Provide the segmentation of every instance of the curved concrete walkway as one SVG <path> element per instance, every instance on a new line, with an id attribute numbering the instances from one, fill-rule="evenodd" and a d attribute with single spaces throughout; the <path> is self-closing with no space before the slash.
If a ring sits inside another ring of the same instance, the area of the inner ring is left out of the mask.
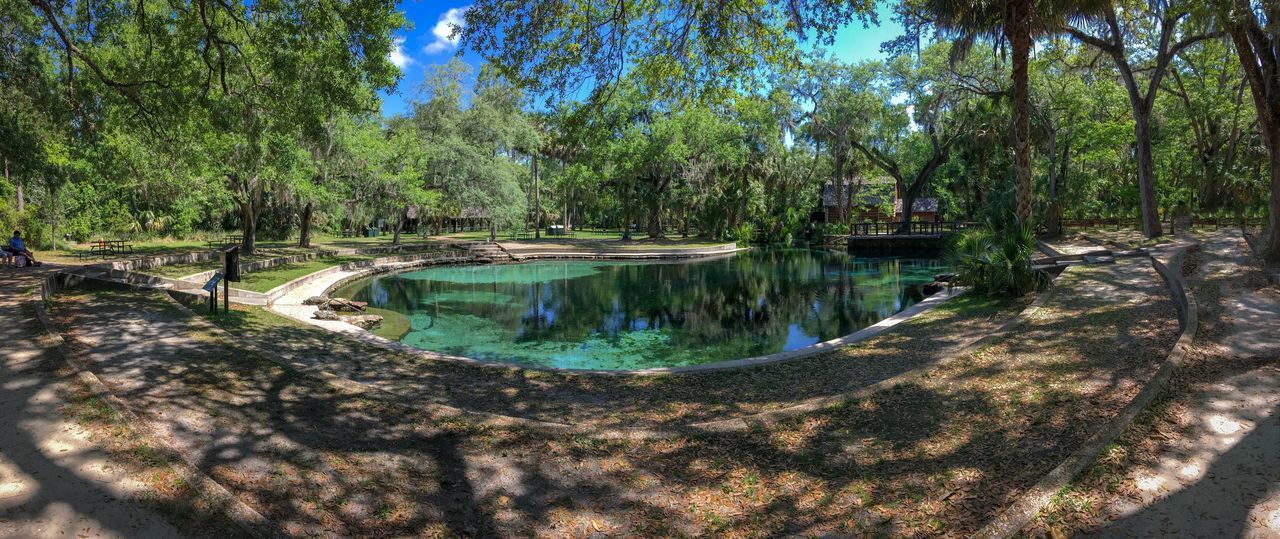
<path id="1" fill-rule="evenodd" d="M 1178 437 L 1166 441 L 1154 464 L 1131 471 L 1122 488 L 1134 495 L 1114 500 L 1103 510 L 1102 519 L 1107 522 L 1096 534 L 1107 537 L 1280 537 L 1280 286 L 1264 286 L 1239 229 L 1223 229 L 1201 242 L 1202 258 L 1192 282 L 1202 305 L 1217 303 L 1220 321 L 1197 338 L 1195 349 L 1201 363 L 1192 374 L 1191 394 L 1174 397 L 1182 401 Z"/>
<path id="2" fill-rule="evenodd" d="M 184 535 L 138 498 L 147 494 L 145 485 L 129 476 L 123 467 L 112 465 L 106 453 L 96 446 L 86 431 L 67 419 L 63 410 L 69 405 L 63 396 L 75 378 L 58 372 L 63 363 L 55 348 L 45 338 L 31 302 L 40 296 L 29 294 L 54 267 L 48 267 L 0 270 L 0 342 L 5 343 L 0 353 L 0 451 L 0 537 L 180 537 Z"/>

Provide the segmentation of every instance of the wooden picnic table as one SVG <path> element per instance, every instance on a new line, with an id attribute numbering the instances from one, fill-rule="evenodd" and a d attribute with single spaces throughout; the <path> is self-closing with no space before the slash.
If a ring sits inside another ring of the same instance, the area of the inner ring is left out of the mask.
<path id="1" fill-rule="evenodd" d="M 132 245 L 125 240 L 117 239 L 114 240 L 100 239 L 90 242 L 90 254 L 103 256 L 121 254 L 132 254 Z"/>
<path id="2" fill-rule="evenodd" d="M 242 243 L 243 236 L 239 235 L 226 235 L 219 239 L 209 239 L 205 241 L 208 248 L 216 248 L 225 245 L 233 245 Z"/>

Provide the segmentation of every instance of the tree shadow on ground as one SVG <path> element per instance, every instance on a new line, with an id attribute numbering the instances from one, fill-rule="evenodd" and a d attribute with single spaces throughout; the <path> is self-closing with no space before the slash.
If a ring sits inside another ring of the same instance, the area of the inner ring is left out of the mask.
<path id="1" fill-rule="evenodd" d="M 38 285 L 38 280 L 57 267 L 47 267 L 37 270 L 0 276 L 0 305 L 10 317 L 0 333 L 8 344 L 0 357 L 0 378 L 4 378 L 5 429 L 12 433 L 4 438 L 2 456 L 15 476 L 4 478 L 10 485 L 26 483 L 20 491 L 7 493 L 0 501 L 0 533 L 17 530 L 65 533 L 72 530 L 125 537 L 142 533 L 172 533 L 158 527 L 165 518 L 181 528 L 186 537 L 244 537 L 244 532 L 204 500 L 191 499 L 195 492 L 184 485 L 165 483 L 166 490 L 152 493 L 145 499 L 122 497 L 110 487 L 111 481 L 86 470 L 107 455 L 125 463 L 129 473 L 169 477 L 164 461 L 141 462 L 136 456 L 120 459 L 119 448 L 140 448 L 120 440 L 128 430 L 117 423 L 111 425 L 118 437 L 96 451 L 58 453 L 56 459 L 48 456 L 58 444 L 53 426 L 40 424 L 49 420 L 92 428 L 92 423 L 111 415 L 66 366 L 55 343 L 47 338 L 25 291 Z"/>
<path id="2" fill-rule="evenodd" d="M 334 335 L 317 327 L 303 326 L 259 310 L 218 322 L 237 335 L 244 335 L 269 352 L 402 395 L 423 395 L 436 403 L 476 411 L 558 422 L 580 423 L 596 426 L 653 426 L 689 423 L 735 414 L 754 413 L 803 401 L 847 392 L 932 363 L 997 326 L 1004 319 L 1016 312 L 1017 303 L 959 298 L 954 309 L 938 308 L 922 320 L 909 322 L 864 344 L 813 357 L 752 368 L 668 376 L 603 376 L 473 365 L 396 352 Z"/>
<path id="3" fill-rule="evenodd" d="M 1163 357 L 1176 334 L 1170 301 L 1138 301 L 1107 308 L 1103 296 L 1071 295 L 1058 312 L 997 345 L 933 370 L 927 377 L 811 414 L 744 432 L 646 441 L 606 440 L 489 426 L 452 418 L 416 403 L 434 399 L 390 399 L 347 393 L 319 379 L 266 361 L 220 334 L 199 330 L 154 293 L 102 291 L 59 299 L 59 314 L 79 349 L 117 393 L 169 436 L 171 445 L 195 457 L 203 469 L 292 534 L 399 535 L 441 534 L 477 536 L 607 532 L 657 536 L 724 533 L 801 534 L 874 532 L 898 535 L 956 535 L 972 532 L 1061 459 L 1126 401 L 1118 387 L 1133 387 L 1143 371 Z M 539 376 L 516 375 L 498 370 L 466 391 L 515 391 L 511 399 L 535 407 L 548 382 Z M 1118 364 L 1099 359 L 1098 350 L 1114 350 L 1119 341 L 1138 349 L 1131 361 Z M 730 376 L 724 395 L 750 388 L 759 371 Z M 309 333 L 299 335 L 309 347 L 326 345 Z M 690 386 L 687 401 L 704 399 Z M 628 413 L 641 405 L 623 404 Z M 567 378 L 582 385 L 587 377 Z"/>

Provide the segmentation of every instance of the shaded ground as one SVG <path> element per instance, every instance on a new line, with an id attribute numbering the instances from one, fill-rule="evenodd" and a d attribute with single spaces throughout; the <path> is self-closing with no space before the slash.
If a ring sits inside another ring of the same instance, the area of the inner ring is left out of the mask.
<path id="1" fill-rule="evenodd" d="M 6 343 L 0 353 L 0 475 L 0 537 L 122 537 L 237 536 L 237 529 L 215 512 L 211 514 L 191 492 L 180 485 L 162 460 L 148 458 L 152 448 L 137 440 L 66 368 L 53 343 L 45 337 L 27 292 L 38 284 L 38 278 L 51 267 L 16 270 L 7 267 L 0 275 L 0 341 Z M 186 533 L 180 533 L 162 514 L 174 517 Z M 110 426 L 113 436 L 101 436 L 100 426 Z"/>
<path id="2" fill-rule="evenodd" d="M 378 399 L 345 394 L 317 378 L 281 368 L 215 333 L 196 331 L 185 315 L 149 292 L 75 291 L 58 299 L 57 315 L 70 330 L 77 348 L 114 390 L 164 433 L 168 444 L 194 455 L 204 469 L 291 534 L 523 536 L 592 534 L 769 536 L 836 532 L 918 536 L 970 534 L 1123 406 L 1170 348 L 1177 332 L 1174 308 L 1146 260 L 1070 269 L 1058 280 L 1060 288 L 1021 332 L 933 371 L 921 379 L 801 417 L 739 433 L 646 441 L 609 441 L 482 425 L 439 417 L 409 399 Z M 641 379 L 609 378 L 610 392 L 593 387 L 599 377 L 544 378 L 506 369 L 466 368 L 472 388 L 443 385 L 423 390 L 422 400 L 439 390 L 458 405 L 493 403 L 481 393 L 503 394 L 511 407 L 550 416 L 559 393 L 595 396 L 582 409 L 606 414 L 614 405 L 644 415 L 641 396 L 650 393 L 659 417 L 682 417 L 763 406 L 788 399 L 788 387 L 831 384 L 829 362 L 794 365 L 767 377 L 765 369 L 722 374 L 715 384 L 680 386 L 683 375 L 649 379 L 630 396 L 618 389 Z M 339 351 L 352 345 L 329 333 L 316 338 L 296 327 L 286 334 L 307 351 Z M 933 349 L 930 335 L 905 331 L 896 338 L 857 346 Z M 436 363 L 407 370 L 405 374 L 449 380 L 449 367 Z M 272 328 L 242 317 L 238 331 L 262 338 Z M 388 360 L 371 353 L 351 357 L 352 364 Z M 848 386 L 857 368 L 837 372 Z M 964 322 L 982 326 L 990 312 Z M 354 364 L 351 372 L 372 372 Z"/>
<path id="3" fill-rule="evenodd" d="M 1088 532 L 1103 536 L 1280 537 L 1280 408 L 1280 287 L 1267 283 L 1237 230 L 1227 229 L 1202 237 L 1202 244 L 1182 269 L 1199 304 L 1200 328 L 1183 367 L 1175 375 L 1164 395 L 1132 425 L 1092 468 L 1082 474 L 1029 531 L 1039 535 L 1052 528 Z"/>

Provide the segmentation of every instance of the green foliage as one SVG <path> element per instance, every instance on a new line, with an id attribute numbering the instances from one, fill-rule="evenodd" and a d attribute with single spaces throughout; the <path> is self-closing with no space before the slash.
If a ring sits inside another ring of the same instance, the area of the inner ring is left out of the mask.
<path id="1" fill-rule="evenodd" d="M 796 56 L 799 33 L 830 43 L 835 31 L 856 17 L 874 20 L 874 3 L 821 0 L 788 5 L 754 0 L 730 0 L 711 6 L 693 0 L 585 0 L 534 0 L 528 1 L 478 0 L 466 11 L 466 23 L 459 36 L 464 44 L 495 63 L 502 72 L 524 86 L 558 99 L 590 80 L 597 84 L 592 100 L 597 102 L 611 99 L 622 78 L 629 75 L 656 88 L 660 98 L 686 98 L 694 95 L 708 102 L 731 101 L 737 87 L 757 87 L 766 78 L 769 67 L 787 65 Z"/>
<path id="2" fill-rule="evenodd" d="M 528 229 L 536 220 L 740 241 L 784 242 L 816 232 L 810 222 L 824 184 L 857 185 L 886 176 L 914 195 L 937 198 L 946 219 L 988 219 L 1007 230 L 1013 209 L 1014 159 L 1009 147 L 1011 61 L 1002 54 L 1004 8 L 910 0 L 897 11 L 910 32 L 894 43 L 892 60 L 847 65 L 818 52 L 797 54 L 798 31 L 824 35 L 873 10 L 868 3 L 804 2 L 794 5 L 733 1 L 711 10 L 695 2 L 478 2 L 468 13 L 461 41 L 492 61 L 477 72 L 459 60 L 430 68 L 408 116 L 379 119 L 377 96 L 394 85 L 400 72 L 385 59 L 403 19 L 389 0 L 318 2 L 295 0 L 218 4 L 153 1 L 61 4 L 0 0 L 0 198 L 0 222 L 28 230 L 36 246 L 67 233 L 71 238 L 174 236 L 237 229 L 277 239 L 295 235 L 303 221 L 333 231 L 385 220 L 441 229 L 454 216 L 484 219 L 500 229 Z M 1085 20 L 1057 16 L 1088 13 L 1097 6 L 1035 0 L 1037 53 L 1027 66 L 1036 216 L 1132 217 L 1140 208 L 1134 147 L 1134 115 L 1121 66 L 1061 34 L 1064 21 L 1092 31 Z M 1246 78 L 1231 41 L 1210 40 L 1193 43 L 1171 58 L 1150 112 L 1157 200 L 1162 212 L 1260 214 L 1269 202 L 1268 151 Z M 1143 56 L 1159 27 L 1159 6 L 1125 4 L 1120 23 L 1134 55 Z M 1196 9 L 1179 28 L 1198 30 L 1205 14 Z M 566 91 L 581 82 L 597 85 L 590 93 Z M 892 213 L 893 197 L 881 196 L 879 210 Z M 67 42 L 73 45 L 74 72 L 67 72 Z M 554 106 L 538 107 L 532 98 L 551 96 Z M 918 17 L 931 10 L 947 15 L 928 22 Z M 959 39 L 931 41 L 930 29 Z"/>
<path id="3" fill-rule="evenodd" d="M 1032 268 L 1031 258 L 1036 251 L 1034 235 L 1029 227 L 1015 225 L 1001 229 L 994 227 L 966 231 L 955 236 L 948 247 L 945 256 L 946 261 L 956 270 L 958 277 L 955 284 L 972 288 L 974 293 L 991 296 L 1019 297 L 1031 292 L 1041 290 L 1049 285 L 1051 279 L 1045 271 Z"/>

